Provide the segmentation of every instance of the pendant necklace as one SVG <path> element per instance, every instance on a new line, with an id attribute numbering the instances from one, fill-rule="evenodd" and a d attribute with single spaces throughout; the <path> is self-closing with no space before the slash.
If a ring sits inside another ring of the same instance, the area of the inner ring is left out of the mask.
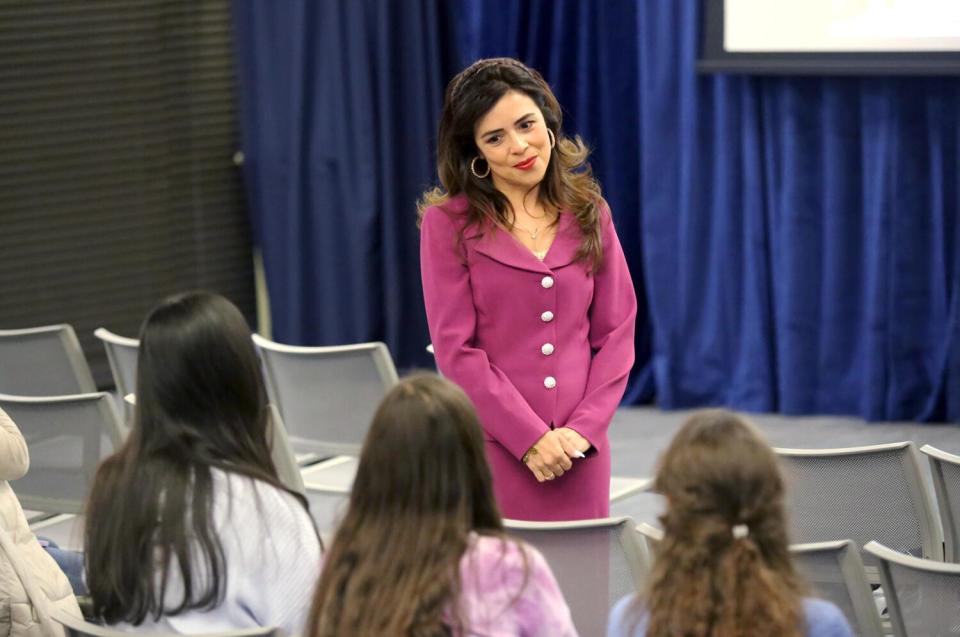
<path id="1" fill-rule="evenodd" d="M 531 238 L 535 242 L 540 233 L 546 226 L 542 226 L 532 231 L 525 227 L 515 222 L 514 221 L 514 226 L 522 230 L 528 234 Z"/>

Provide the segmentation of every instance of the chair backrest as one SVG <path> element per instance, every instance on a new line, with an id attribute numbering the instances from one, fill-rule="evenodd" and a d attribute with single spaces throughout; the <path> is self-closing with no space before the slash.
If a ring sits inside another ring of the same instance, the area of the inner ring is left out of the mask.
<path id="1" fill-rule="evenodd" d="M 815 542 L 849 539 L 862 546 L 873 539 L 903 552 L 934 559 L 942 559 L 942 532 L 933 505 L 932 497 L 921 474 L 917 451 L 911 441 L 859 447 L 836 449 L 774 449 L 781 458 L 786 484 L 786 504 L 792 542 Z M 865 562 L 872 563 L 872 557 L 865 556 Z"/>
<path id="2" fill-rule="evenodd" d="M 56 608 L 51 611 L 51 617 L 64 627 L 65 637 L 129 637 L 130 632 L 90 623 L 67 612 L 62 609 Z M 271 627 L 256 628 L 214 633 L 208 633 L 199 637 L 281 637 L 283 633 L 279 628 Z M 174 637 L 173 634 L 154 633 L 154 637 Z"/>
<path id="3" fill-rule="evenodd" d="M 790 550 L 796 567 L 811 586 L 814 596 L 830 601 L 840 608 L 850 624 L 854 634 L 864 637 L 881 637 L 883 633 L 881 622 L 867 578 L 860 552 L 855 543 L 848 540 L 790 545 Z"/>
<path id="4" fill-rule="evenodd" d="M 103 342 L 117 391 L 121 397 L 136 391 L 136 378 L 139 343 L 138 339 L 129 338 L 117 335 L 102 327 L 94 330 L 94 335 Z"/>
<path id="5" fill-rule="evenodd" d="M 946 561 L 953 562 L 960 562 L 960 457 L 926 444 L 919 450 L 928 457 L 944 536 L 945 556 Z"/>
<path id="6" fill-rule="evenodd" d="M 44 397 L 27 397 L 0 395 L 0 407 L 10 416 L 20 429 L 27 443 L 30 456 L 30 467 L 26 476 L 10 483 L 24 508 L 55 513 L 78 513 L 82 510 L 99 462 L 119 447 L 124 433 L 111 396 L 103 392 L 66 396 Z"/>
<path id="7" fill-rule="evenodd" d="M 881 581 L 892 628 L 895 637 L 905 637 L 923 635 L 956 635 L 960 622 L 960 565 L 918 558 L 895 551 L 877 542 L 870 542 L 864 548 L 866 552 L 874 557 L 879 563 Z"/>
<path id="8" fill-rule="evenodd" d="M 46 396 L 69 395 L 96 392 L 96 385 L 73 328 L 66 324 L 14 330 L 0 330 L 0 393 L 24 396 Z"/>
<path id="9" fill-rule="evenodd" d="M 254 334 L 253 340 L 261 356 L 270 401 L 278 407 L 294 450 L 331 455 L 358 454 L 374 413 L 382 398 L 398 379 L 393 361 L 385 344 L 378 342 L 328 347 L 301 347 L 278 344 Z"/>
<path id="10" fill-rule="evenodd" d="M 305 495 L 306 492 L 302 475 L 291 445 L 281 416 L 275 405 L 271 404 L 269 408 L 270 418 L 269 422 L 270 432 L 271 454 L 280 482 L 292 490 Z"/>
<path id="11" fill-rule="evenodd" d="M 642 547 L 633 522 L 629 517 L 613 518 L 567 522 L 530 522 L 504 520 L 507 532 L 535 547 L 542 553 L 557 579 L 571 612 L 580 635 L 606 635 L 606 624 L 610 609 L 622 597 L 639 591 L 643 581 L 641 554 Z"/>
<path id="12" fill-rule="evenodd" d="M 810 584 L 815 596 L 830 601 L 840 608 L 853 629 L 854 634 L 864 637 L 881 637 L 883 633 L 880 618 L 877 612 L 860 553 L 855 544 L 847 540 L 790 545 L 790 552 L 797 568 Z M 664 535 L 662 530 L 643 523 L 637 526 L 637 530 L 646 545 L 651 565 Z"/>

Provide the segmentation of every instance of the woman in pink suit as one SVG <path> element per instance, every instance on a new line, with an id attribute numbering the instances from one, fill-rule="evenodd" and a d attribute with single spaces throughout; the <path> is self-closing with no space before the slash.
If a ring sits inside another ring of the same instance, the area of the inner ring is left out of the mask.
<path id="1" fill-rule="evenodd" d="M 460 385 L 476 405 L 485 433 L 486 451 L 493 473 L 496 498 L 506 518 L 534 520 L 574 520 L 609 515 L 610 450 L 606 431 L 623 393 L 634 358 L 635 292 L 607 205 L 586 165 L 588 151 L 580 140 L 563 137 L 559 104 L 540 74 L 513 59 L 499 58 L 479 61 L 457 75 L 448 86 L 439 128 L 438 170 L 442 187 L 426 193 L 421 206 L 421 273 L 429 328 L 440 372 Z"/>

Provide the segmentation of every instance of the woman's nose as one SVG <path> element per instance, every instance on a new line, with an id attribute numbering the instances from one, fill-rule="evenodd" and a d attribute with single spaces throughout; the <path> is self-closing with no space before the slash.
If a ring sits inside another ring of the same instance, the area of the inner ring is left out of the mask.
<path id="1" fill-rule="evenodd" d="M 529 145 L 518 133 L 514 132 L 510 134 L 512 145 L 511 150 L 517 152 L 524 152 Z"/>

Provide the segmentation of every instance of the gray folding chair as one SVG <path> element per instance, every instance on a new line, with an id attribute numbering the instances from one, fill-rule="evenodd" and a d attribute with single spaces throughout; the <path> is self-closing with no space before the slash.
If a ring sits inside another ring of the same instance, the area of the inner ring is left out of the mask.
<path id="1" fill-rule="evenodd" d="M 386 345 L 379 342 L 327 347 L 303 347 L 278 344 L 254 334 L 253 339 L 260 354 L 270 399 L 277 407 L 285 425 L 292 446 L 302 464 L 319 459 L 325 460 L 302 470 L 306 489 L 345 494 L 349 492 L 356 469 L 356 459 L 374 413 L 381 400 L 398 379 L 394 364 Z"/>
<path id="2" fill-rule="evenodd" d="M 943 529 L 946 561 L 953 562 L 960 562 L 960 457 L 926 444 L 919 450 L 928 457 L 932 475 L 934 490 L 936 497 Z"/>
<path id="3" fill-rule="evenodd" d="M 901 553 L 876 542 L 869 542 L 863 549 L 879 562 L 880 576 L 894 637 L 906 637 L 952 635 L 960 634 L 960 564 L 955 564 L 923 559 Z"/>
<path id="4" fill-rule="evenodd" d="M 10 483 L 24 508 L 51 513 L 78 513 L 82 510 L 99 462 L 119 447 L 124 432 L 110 395 L 100 392 L 67 396 L 43 397 L 27 397 L 0 395 L 0 407 L 10 416 L 20 429 L 27 443 L 30 456 L 30 468 L 25 477 Z"/>
<path id="5" fill-rule="evenodd" d="M 811 585 L 814 596 L 827 600 L 838 606 L 847 619 L 855 634 L 861 637 L 881 637 L 883 633 L 880 617 L 877 612 L 860 553 L 855 544 L 847 540 L 790 545 L 790 551 L 797 569 Z M 645 566 L 648 573 L 663 537 L 663 531 L 648 524 L 642 523 L 636 527 L 644 543 Z"/>
<path id="6" fill-rule="evenodd" d="M 943 558 L 942 534 L 931 496 L 921 474 L 917 451 L 910 441 L 869 446 L 835 449 L 774 449 L 781 459 L 786 483 L 786 505 L 790 526 L 790 535 L 793 542 L 815 542 L 849 539 L 861 547 L 872 539 L 907 553 L 939 560 Z M 871 556 L 863 556 L 868 566 L 873 566 Z"/>
<path id="7" fill-rule="evenodd" d="M 72 327 L 66 324 L 13 330 L 0 330 L 0 393 L 23 396 L 52 396 L 82 394 L 97 391 L 90 369 Z"/>
<path id="8" fill-rule="evenodd" d="M 554 574 L 570 607 L 575 625 L 580 635 L 604 635 L 610 610 L 615 603 L 624 596 L 638 592 L 643 584 L 642 548 L 633 520 L 627 517 L 565 522 L 530 522 L 511 520 L 504 521 L 507 532 L 535 547 L 542 553 Z"/>
<path id="9" fill-rule="evenodd" d="M 129 637 L 130 632 L 90 623 L 59 608 L 53 608 L 50 614 L 53 619 L 64 627 L 65 637 Z M 265 627 L 204 634 L 199 637 L 282 637 L 283 633 L 279 628 L 269 627 Z M 154 637 L 174 637 L 173 634 L 156 633 Z"/>
<path id="10" fill-rule="evenodd" d="M 117 392 L 122 397 L 136 391 L 136 379 L 139 343 L 138 339 L 120 336 L 102 327 L 94 330 L 94 336 L 102 341 L 106 352 Z"/>

